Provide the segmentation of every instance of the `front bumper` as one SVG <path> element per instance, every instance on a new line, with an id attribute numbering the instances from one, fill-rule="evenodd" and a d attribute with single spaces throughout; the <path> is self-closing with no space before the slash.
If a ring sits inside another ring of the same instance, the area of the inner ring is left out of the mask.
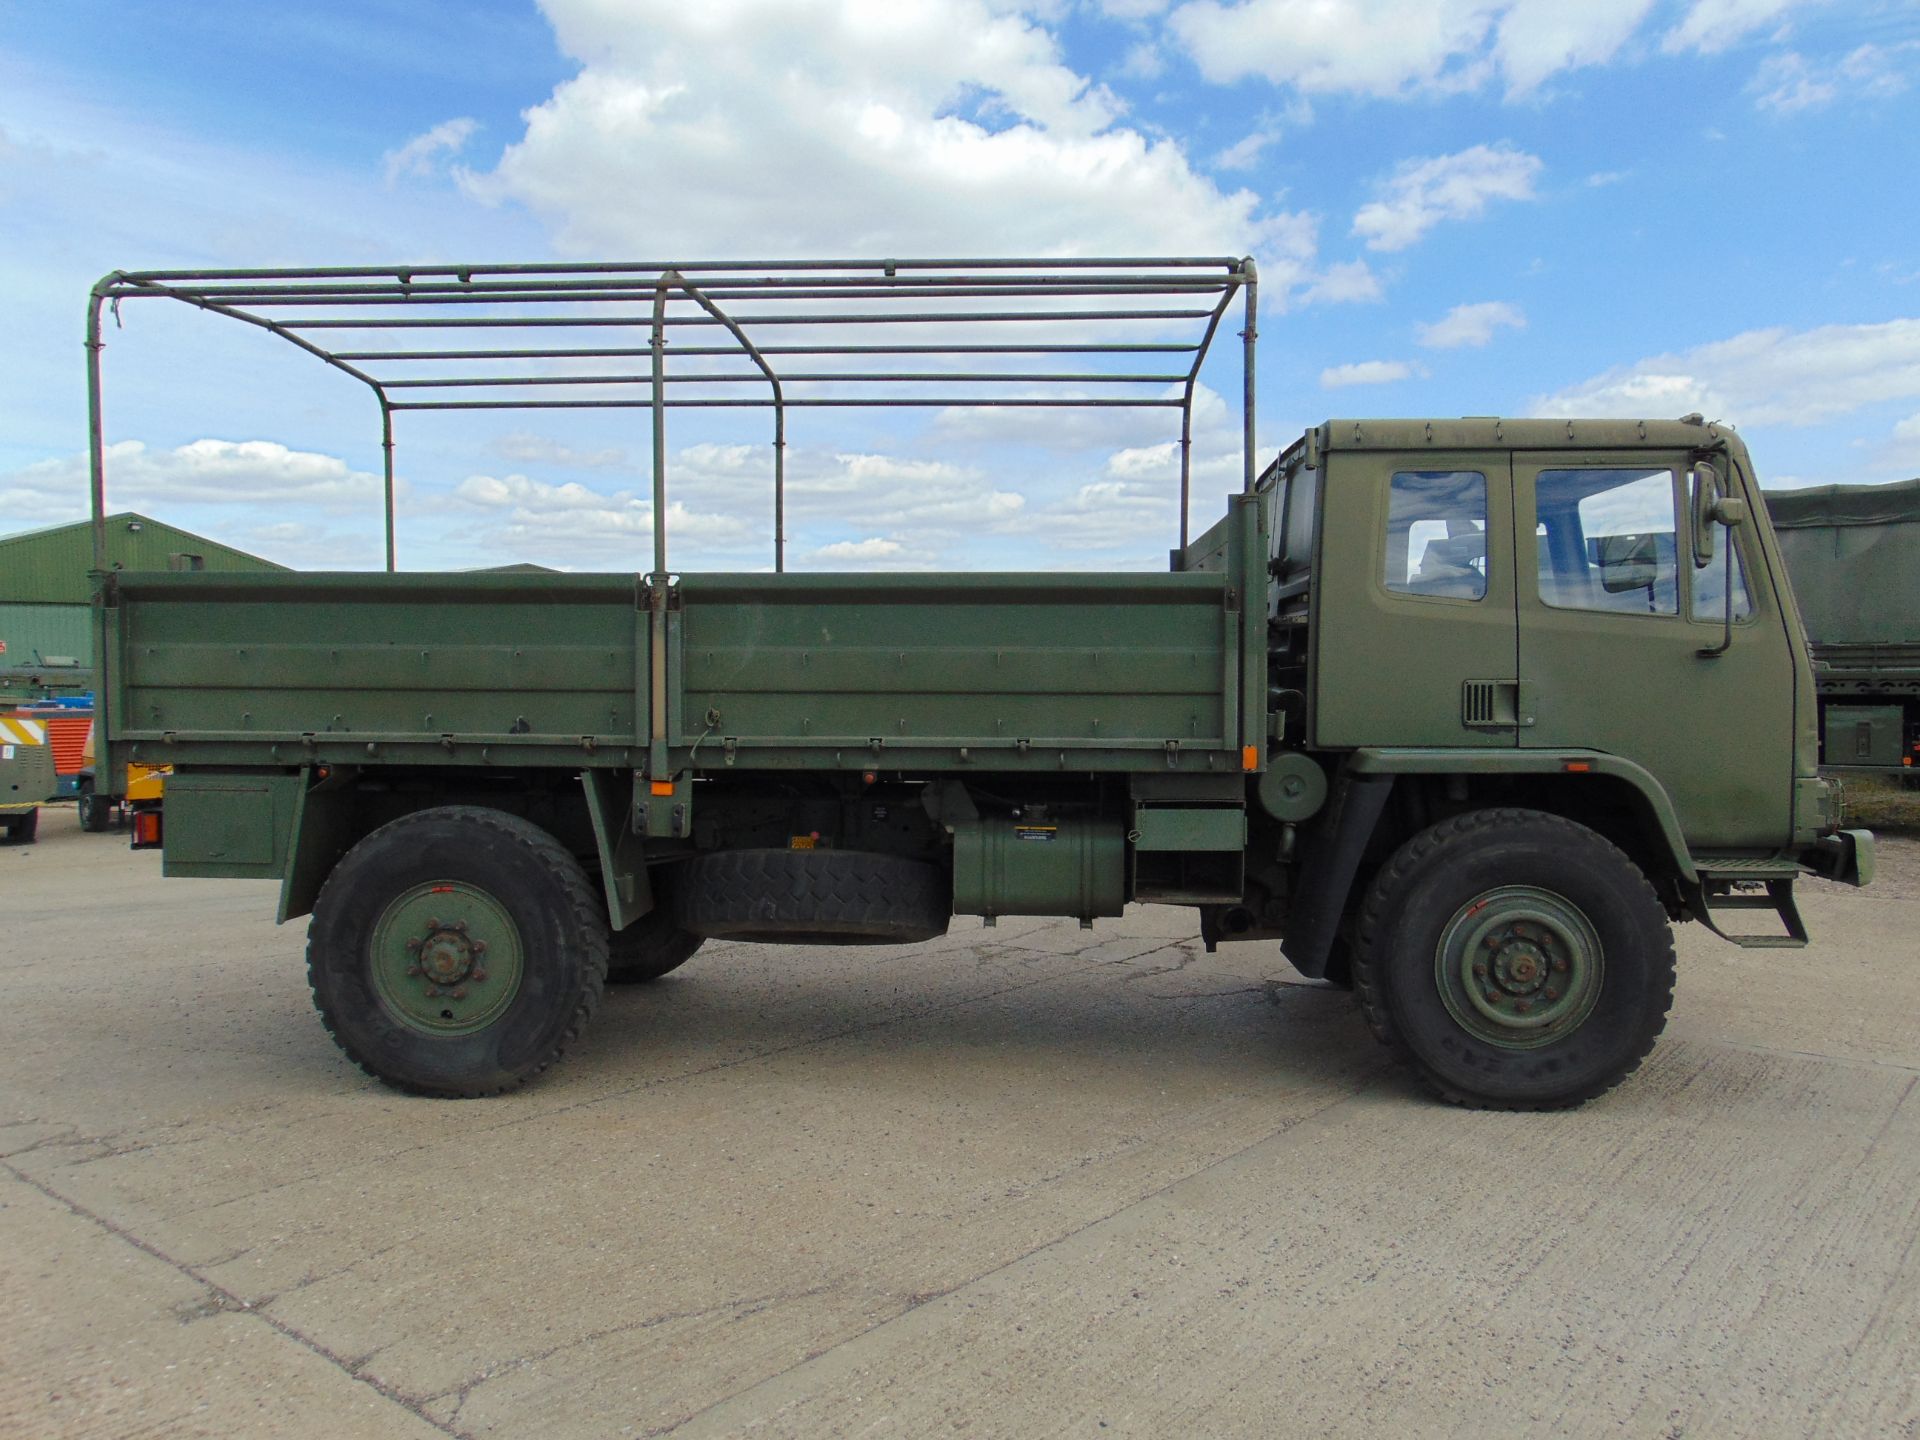
<path id="1" fill-rule="evenodd" d="M 1875 876 L 1875 843 L 1871 831 L 1850 829 L 1836 831 L 1824 836 L 1800 852 L 1798 859 L 1803 868 L 1816 875 L 1835 882 L 1857 886 L 1869 885 Z"/>

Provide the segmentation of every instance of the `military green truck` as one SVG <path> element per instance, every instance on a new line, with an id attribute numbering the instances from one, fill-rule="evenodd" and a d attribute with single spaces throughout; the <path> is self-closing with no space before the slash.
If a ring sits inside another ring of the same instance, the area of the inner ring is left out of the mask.
<path id="1" fill-rule="evenodd" d="M 392 1087 L 446 1097 L 507 1091 L 550 1066 L 587 1025 L 607 980 L 662 977 L 711 940 L 835 946 L 923 941 L 964 916 L 1114 917 L 1133 902 L 1191 907 L 1204 945 L 1275 943 L 1300 973 L 1350 987 L 1375 1035 L 1446 1101 L 1519 1110 L 1574 1106 L 1634 1071 L 1664 1026 L 1676 977 L 1671 922 L 1693 919 L 1745 946 L 1804 943 L 1793 887 L 1803 871 L 1864 884 L 1872 837 L 1835 829 L 1832 790 L 1817 774 L 1813 670 L 1743 442 L 1697 416 L 1679 420 L 1328 420 L 1257 466 L 1254 417 L 1257 272 L 1251 260 L 1200 259 L 469 267 L 112 274 L 92 292 L 93 514 L 106 514 L 100 414 L 101 306 L 170 298 L 267 329 L 370 388 L 380 413 L 388 484 L 386 574 L 98 574 L 107 769 L 171 762 L 167 805 L 134 838 L 162 846 L 168 875 L 275 880 L 280 921 L 309 915 L 308 974 L 322 1020 L 349 1057 Z M 785 567 L 787 419 L 835 406 L 917 407 L 1027 428 L 1112 408 L 1178 413 L 1179 538 L 1165 573 L 789 573 Z M 741 407 L 772 414 L 770 571 L 688 574 L 669 565 L 667 523 L 653 525 L 651 566 L 617 574 L 402 573 L 392 509 L 394 416 L 411 410 L 590 409 L 651 413 L 654 519 L 668 519 L 667 419 Z M 1195 405 L 1213 338 L 1240 319 L 1239 479 L 1221 518 L 1196 536 L 1189 529 Z"/>
<path id="2" fill-rule="evenodd" d="M 1766 501 L 1812 647 L 1823 767 L 1882 775 L 1920 784 L 1920 479 L 1881 485 L 1833 485 L 1767 493 Z"/>

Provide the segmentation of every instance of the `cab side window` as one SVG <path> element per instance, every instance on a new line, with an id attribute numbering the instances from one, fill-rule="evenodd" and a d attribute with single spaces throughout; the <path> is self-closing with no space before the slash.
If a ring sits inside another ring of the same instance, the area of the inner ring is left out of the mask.
<path id="1" fill-rule="evenodd" d="M 1486 596 L 1488 499 L 1486 475 L 1476 471 L 1398 471 L 1392 476 L 1383 565 L 1386 589 L 1406 595 L 1473 600 Z"/>
<path id="2" fill-rule="evenodd" d="M 1678 614 L 1675 479 L 1673 471 L 1612 467 L 1544 470 L 1537 475 L 1536 500 L 1539 591 L 1542 602 L 1555 608 L 1663 615 Z"/>

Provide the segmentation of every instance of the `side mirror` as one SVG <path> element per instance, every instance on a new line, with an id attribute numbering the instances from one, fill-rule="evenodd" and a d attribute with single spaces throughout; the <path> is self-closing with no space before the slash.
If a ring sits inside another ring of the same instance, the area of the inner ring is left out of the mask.
<path id="1" fill-rule="evenodd" d="M 1603 590 L 1608 593 L 1621 593 L 1654 587 L 1658 579 L 1658 546 L 1654 535 L 1621 534 L 1601 537 L 1598 541 L 1598 555 Z"/>
<path id="2" fill-rule="evenodd" d="M 1719 474 L 1710 463 L 1700 462 L 1692 468 L 1692 508 L 1693 514 L 1692 537 L 1693 557 L 1696 568 L 1704 568 L 1712 562 L 1716 548 L 1716 533 L 1714 528 L 1720 506 L 1730 503 L 1721 495 Z M 1744 502 L 1734 501 L 1740 506 L 1744 519 Z"/>

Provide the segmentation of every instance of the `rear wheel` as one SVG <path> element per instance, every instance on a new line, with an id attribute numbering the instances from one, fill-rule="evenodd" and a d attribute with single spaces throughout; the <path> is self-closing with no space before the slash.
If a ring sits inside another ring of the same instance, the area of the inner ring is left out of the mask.
<path id="1" fill-rule="evenodd" d="M 400 1090 L 444 1096 L 478 1096 L 514 1089 L 552 1064 L 584 1029 L 603 992 L 608 962 L 607 927 L 597 896 L 574 856 L 543 830 L 506 813 L 475 807 L 443 807 L 415 813 L 383 826 L 355 845 L 332 872 L 315 903 L 308 944 L 309 977 L 316 1005 L 336 1042 L 362 1069 Z"/>
<path id="2" fill-rule="evenodd" d="M 673 889 L 662 868 L 651 876 L 655 904 L 652 910 L 622 930 L 611 933 L 608 983 L 621 984 L 645 983 L 660 978 L 683 964 L 704 944 L 703 938 L 685 931 L 674 916 Z"/>
<path id="3" fill-rule="evenodd" d="M 94 780 L 89 777 L 79 781 L 76 799 L 79 823 L 84 831 L 91 833 L 103 833 L 109 829 L 111 814 L 111 800 L 97 795 Z"/>
<path id="4" fill-rule="evenodd" d="M 1658 897 L 1634 863 L 1599 834 L 1561 817 L 1525 810 L 1486 810 L 1448 819 L 1409 840 L 1376 876 L 1363 905 L 1354 960 L 1355 991 L 1374 1033 L 1442 1098 L 1456 1104 L 1507 1109 L 1551 1109 L 1577 1105 L 1610 1089 L 1638 1066 L 1663 1028 L 1673 992 L 1675 965 L 1671 931 Z"/>
<path id="5" fill-rule="evenodd" d="M 690 933 L 704 937 L 777 943 L 860 944 L 912 943 L 944 934 L 951 915 L 950 884 L 936 865 L 889 854 L 830 850 L 747 849 L 713 852 L 684 863 L 677 896 L 678 923 Z"/>
<path id="6" fill-rule="evenodd" d="M 36 841 L 39 812 L 37 808 L 28 810 L 6 820 L 6 832 L 10 842 L 22 844 L 30 844 Z"/>

